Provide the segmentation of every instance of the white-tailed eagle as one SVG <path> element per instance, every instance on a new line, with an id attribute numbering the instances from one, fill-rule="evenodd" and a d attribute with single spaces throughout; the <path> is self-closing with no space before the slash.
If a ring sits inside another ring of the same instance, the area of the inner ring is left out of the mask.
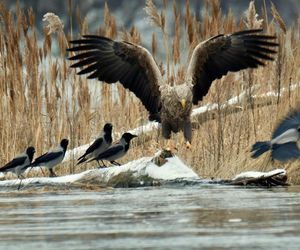
<path id="1" fill-rule="evenodd" d="M 198 44 L 195 48 L 190 59 L 187 70 L 184 83 L 171 87 L 163 77 L 154 59 L 148 50 L 141 46 L 127 42 L 121 41 L 115 41 L 105 37 L 93 35 L 84 35 L 82 39 L 71 41 L 72 47 L 67 50 L 78 53 L 68 59 L 73 60 L 79 60 L 70 67 L 82 69 L 78 72 L 79 75 L 88 74 L 89 79 L 96 78 L 107 83 L 112 83 L 119 82 L 137 96 L 149 113 L 149 120 L 156 120 L 161 122 L 163 138 L 169 139 L 172 132 L 183 131 L 187 145 L 190 145 L 192 139 L 191 114 L 193 104 L 198 104 L 208 92 L 213 81 L 220 78 L 228 72 L 236 72 L 248 68 L 256 68 L 259 66 L 265 66 L 264 62 L 273 60 L 271 55 L 276 53 L 275 47 L 279 45 L 273 41 L 277 37 L 268 35 L 261 34 L 261 29 L 242 31 L 227 35 L 220 34 Z"/>

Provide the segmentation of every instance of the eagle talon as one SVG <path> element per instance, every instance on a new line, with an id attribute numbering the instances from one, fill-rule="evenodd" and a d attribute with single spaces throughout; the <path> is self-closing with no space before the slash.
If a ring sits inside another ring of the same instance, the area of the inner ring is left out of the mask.
<path id="1" fill-rule="evenodd" d="M 191 143 L 187 141 L 186 143 L 186 147 L 187 149 L 191 149 L 192 147 Z"/>
<path id="2" fill-rule="evenodd" d="M 172 151 L 170 147 L 166 147 L 165 149 L 164 147 L 162 151 L 171 152 Z"/>
<path id="3" fill-rule="evenodd" d="M 167 143 L 166 147 L 162 149 L 164 150 L 162 151 L 167 151 L 171 152 L 178 151 L 178 149 L 175 144 L 173 140 L 168 140 Z"/>

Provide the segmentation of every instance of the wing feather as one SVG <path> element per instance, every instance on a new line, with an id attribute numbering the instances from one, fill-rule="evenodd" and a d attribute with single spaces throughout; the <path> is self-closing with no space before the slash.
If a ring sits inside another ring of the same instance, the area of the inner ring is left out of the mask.
<path id="1" fill-rule="evenodd" d="M 23 156 L 17 157 L 13 159 L 13 160 L 9 162 L 4 166 L 0 168 L 0 172 L 4 172 L 8 170 L 12 169 L 20 165 L 24 164 L 25 160 L 26 162 L 27 156 L 25 155 Z"/>
<path id="2" fill-rule="evenodd" d="M 298 147 L 296 142 L 288 142 L 288 143 L 276 145 L 273 146 L 272 151 L 272 158 L 276 160 L 283 161 L 283 162 L 286 161 L 293 159 L 299 158 L 300 156 L 300 151 Z"/>
<path id="3" fill-rule="evenodd" d="M 277 137 L 286 131 L 290 129 L 299 129 L 300 125 L 300 112 L 296 110 L 293 110 L 281 121 L 275 129 L 273 133 L 272 138 L 273 139 Z"/>
<path id="4" fill-rule="evenodd" d="M 276 37 L 267 35 L 259 34 L 263 30 L 257 29 L 255 30 L 247 30 L 234 33 L 230 35 L 218 35 L 207 40 L 197 45 L 193 52 L 187 71 L 187 80 L 193 84 L 193 103 L 196 104 L 206 95 L 213 81 L 220 78 L 230 72 L 236 72 L 248 68 L 256 68 L 259 66 L 264 66 L 266 61 L 271 61 L 275 59 L 271 56 L 276 53 L 275 47 L 279 45 L 271 40 L 277 39 Z"/>
<path id="5" fill-rule="evenodd" d="M 124 146 L 119 144 L 115 144 L 117 145 L 114 145 L 110 147 L 106 150 L 97 156 L 96 159 L 101 160 L 101 159 L 105 159 L 113 156 L 114 155 L 118 154 L 120 151 L 124 150 Z"/>
<path id="6" fill-rule="evenodd" d="M 89 74 L 87 78 L 90 79 L 96 78 L 101 81 L 104 81 L 108 83 L 114 83 L 118 81 L 126 88 L 133 92 L 141 101 L 150 114 L 151 117 L 159 113 L 160 105 L 160 97 L 159 84 L 162 77 L 158 67 L 150 53 L 144 48 L 140 46 L 125 42 L 114 41 L 108 38 L 94 35 L 86 35 L 81 39 L 71 41 L 72 47 L 67 50 L 69 51 L 78 52 L 78 54 L 69 58 L 71 60 L 79 60 L 70 67 L 75 68 L 82 68 L 77 74 Z"/>
<path id="7" fill-rule="evenodd" d="M 78 158 L 78 160 L 82 159 L 89 154 L 100 148 L 103 143 L 103 138 L 101 137 L 99 138 L 97 138 L 88 148 L 82 156 Z"/>
<path id="8" fill-rule="evenodd" d="M 59 157 L 65 153 L 62 151 L 58 151 L 60 152 L 49 152 L 45 153 L 37 158 L 36 158 L 32 164 L 32 166 L 35 166 L 41 164 L 46 163 L 55 159 Z"/>

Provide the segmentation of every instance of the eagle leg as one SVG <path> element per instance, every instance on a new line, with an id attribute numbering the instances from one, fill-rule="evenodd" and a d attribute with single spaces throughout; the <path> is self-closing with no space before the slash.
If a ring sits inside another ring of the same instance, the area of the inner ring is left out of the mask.
<path id="1" fill-rule="evenodd" d="M 186 147 L 187 149 L 191 149 L 192 147 L 191 143 L 188 141 L 186 141 Z"/>
<path id="2" fill-rule="evenodd" d="M 163 149 L 170 152 L 177 151 L 178 151 L 178 147 L 177 149 L 176 144 L 174 141 L 174 140 L 171 139 L 167 139 L 166 147 Z"/>
<path id="3" fill-rule="evenodd" d="M 170 124 L 164 121 L 162 123 L 162 132 L 163 138 L 167 140 L 166 144 L 164 141 L 164 145 L 167 145 L 162 149 L 171 152 L 175 150 L 176 152 L 177 150 L 176 145 L 174 141 L 171 138 L 171 134 L 172 128 Z"/>
<path id="4" fill-rule="evenodd" d="M 192 126 L 191 121 L 185 121 L 184 123 L 183 134 L 184 132 L 184 137 L 186 141 L 186 147 L 187 149 L 191 149 L 192 145 L 191 147 L 192 133 Z"/>

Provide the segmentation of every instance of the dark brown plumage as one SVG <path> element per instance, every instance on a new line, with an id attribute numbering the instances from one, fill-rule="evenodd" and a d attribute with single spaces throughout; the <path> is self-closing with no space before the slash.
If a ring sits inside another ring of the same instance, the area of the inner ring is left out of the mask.
<path id="1" fill-rule="evenodd" d="M 95 78 L 108 83 L 114 83 L 118 81 L 126 88 L 133 92 L 141 101 L 149 113 L 149 119 L 162 122 L 163 137 L 170 138 L 171 132 L 184 131 L 184 135 L 187 142 L 191 142 L 192 136 L 190 116 L 192 108 L 192 104 L 197 104 L 208 92 L 213 81 L 220 78 L 225 75 L 230 71 L 234 72 L 248 68 L 255 68 L 259 66 L 263 66 L 265 61 L 270 61 L 274 59 L 269 55 L 277 53 L 274 49 L 278 44 L 272 41 L 277 37 L 259 34 L 263 31 L 262 30 L 247 30 L 234 33 L 230 35 L 218 35 L 198 44 L 194 50 L 188 66 L 185 82 L 176 86 L 170 86 L 162 76 L 158 67 L 149 51 L 142 47 L 131 43 L 125 42 L 115 41 L 105 37 L 90 35 L 83 36 L 83 39 L 71 41 L 74 46 L 67 51 L 79 52 L 68 59 L 79 61 L 70 67 L 84 67 L 78 74 L 89 74 L 88 79 Z"/>

